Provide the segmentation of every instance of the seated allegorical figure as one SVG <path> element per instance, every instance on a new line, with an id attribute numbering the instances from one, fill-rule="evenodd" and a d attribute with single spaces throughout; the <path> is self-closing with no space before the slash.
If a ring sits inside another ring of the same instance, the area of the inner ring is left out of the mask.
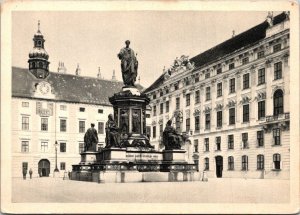
<path id="1" fill-rule="evenodd" d="M 106 139 L 105 137 L 106 144 L 105 148 L 116 147 L 121 147 L 120 142 L 120 138 L 119 129 L 116 124 L 114 120 L 113 119 L 113 115 L 111 114 L 109 114 L 108 118 L 108 122 L 107 120 L 105 128 L 106 132 Z"/>
<path id="2" fill-rule="evenodd" d="M 165 128 L 163 132 L 163 144 L 165 145 L 165 149 L 168 150 L 177 149 L 181 149 L 181 145 L 183 142 L 183 140 L 182 135 L 181 135 L 173 128 L 171 124 L 172 124 L 172 120 L 169 120 L 167 123 Z"/>

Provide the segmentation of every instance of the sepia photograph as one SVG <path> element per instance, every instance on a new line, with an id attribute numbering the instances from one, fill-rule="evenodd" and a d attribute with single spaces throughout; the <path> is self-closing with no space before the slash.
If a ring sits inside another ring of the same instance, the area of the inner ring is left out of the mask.
<path id="1" fill-rule="evenodd" d="M 278 1 L 271 4 L 267 1 L 250 2 L 184 1 L 173 2 L 161 1 L 101 1 L 37 2 L 7 1 L 1 5 L 1 201 L 1 213 L 196 213 L 299 213 L 299 4 L 295 1 Z"/>

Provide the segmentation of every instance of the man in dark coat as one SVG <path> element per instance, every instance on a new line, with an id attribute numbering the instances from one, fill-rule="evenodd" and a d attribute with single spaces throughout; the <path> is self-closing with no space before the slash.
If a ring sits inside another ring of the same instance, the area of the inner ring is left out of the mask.
<path id="1" fill-rule="evenodd" d="M 91 129 L 90 127 L 85 134 L 84 138 L 85 148 L 84 146 L 84 151 L 94 151 L 94 152 L 96 151 L 96 147 L 98 142 L 98 137 L 97 130 L 93 127 L 96 125 L 92 123 L 91 125 Z"/>

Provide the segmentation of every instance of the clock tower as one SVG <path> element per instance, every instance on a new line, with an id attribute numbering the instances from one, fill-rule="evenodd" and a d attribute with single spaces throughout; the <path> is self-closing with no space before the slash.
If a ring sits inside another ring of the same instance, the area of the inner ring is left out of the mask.
<path id="1" fill-rule="evenodd" d="M 44 50 L 44 45 L 45 41 L 43 36 L 40 30 L 40 21 L 38 21 L 38 30 L 33 39 L 34 43 L 34 46 L 32 50 L 29 54 L 29 61 L 28 59 L 29 66 L 29 70 L 36 78 L 41 79 L 45 79 L 49 74 L 49 66 L 50 62 L 48 60 L 49 56 L 45 49 Z"/>

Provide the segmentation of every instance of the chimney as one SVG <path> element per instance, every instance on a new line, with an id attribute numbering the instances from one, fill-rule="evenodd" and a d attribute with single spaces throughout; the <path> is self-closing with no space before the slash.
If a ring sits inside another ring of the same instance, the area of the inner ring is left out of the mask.
<path id="1" fill-rule="evenodd" d="M 100 67 L 98 67 L 98 71 L 97 78 L 102 79 L 101 74 Z"/>
<path id="2" fill-rule="evenodd" d="M 113 71 L 112 80 L 116 80 L 115 71 L 114 69 Z"/>
<path id="3" fill-rule="evenodd" d="M 75 75 L 79 76 L 81 72 L 81 70 L 79 66 L 79 62 L 77 65 L 77 67 L 75 73 Z"/>
<path id="4" fill-rule="evenodd" d="M 64 65 L 64 62 L 59 61 L 58 69 L 58 73 L 66 74 L 64 73 L 66 73 L 66 69 Z"/>
<path id="5" fill-rule="evenodd" d="M 232 38 L 235 37 L 235 30 L 233 30 L 232 33 Z"/>

